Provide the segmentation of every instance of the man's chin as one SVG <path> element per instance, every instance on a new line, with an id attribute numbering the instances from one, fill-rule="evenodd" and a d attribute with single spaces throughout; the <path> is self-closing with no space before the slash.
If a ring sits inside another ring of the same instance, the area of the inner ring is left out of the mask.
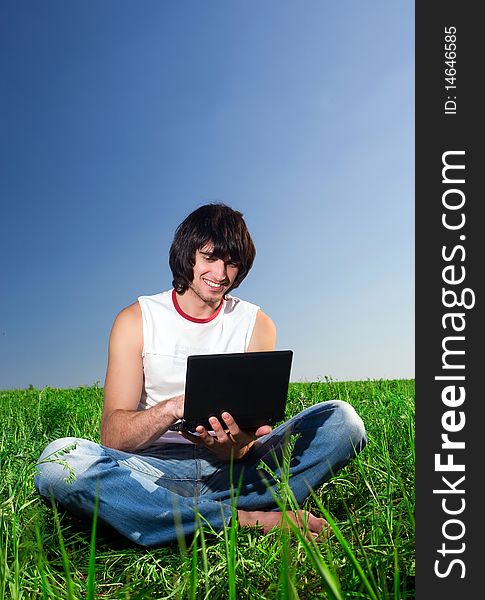
<path id="1" fill-rule="evenodd" d="M 214 305 L 214 304 L 218 305 L 223 299 L 226 293 L 227 293 L 226 288 L 213 292 L 209 291 L 205 292 L 196 289 L 192 287 L 188 288 L 190 289 L 194 295 L 204 302 L 210 305 Z"/>

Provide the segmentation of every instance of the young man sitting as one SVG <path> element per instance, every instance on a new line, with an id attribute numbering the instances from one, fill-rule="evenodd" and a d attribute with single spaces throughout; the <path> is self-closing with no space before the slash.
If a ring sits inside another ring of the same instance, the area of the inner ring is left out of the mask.
<path id="1" fill-rule="evenodd" d="M 222 413 L 222 421 L 211 417 L 211 432 L 199 425 L 195 434 L 168 431 L 183 416 L 186 358 L 192 354 L 274 351 L 276 331 L 272 320 L 257 306 L 229 294 L 246 278 L 254 260 L 255 248 L 241 213 L 221 204 L 209 204 L 196 209 L 177 227 L 168 258 L 173 275 L 173 289 L 150 296 L 141 296 L 117 315 L 110 336 L 101 428 L 101 444 L 78 438 L 62 438 L 49 444 L 39 459 L 35 485 L 44 498 L 52 496 L 69 511 L 90 517 L 93 513 L 97 495 L 99 500 L 98 519 L 134 542 L 146 546 L 158 546 L 176 541 L 179 534 L 190 536 L 197 527 L 196 513 L 217 531 L 232 519 L 231 484 L 241 483 L 237 500 L 237 518 L 241 526 L 259 526 L 264 533 L 281 524 L 282 516 L 274 499 L 284 445 L 291 434 L 296 434 L 289 470 L 289 484 L 299 505 L 319 486 L 350 461 L 366 444 L 364 425 L 350 404 L 340 401 L 323 402 L 306 409 L 273 430 L 267 425 L 253 431 L 241 430 L 230 413 Z M 288 516 L 311 535 L 318 536 L 327 525 L 325 520 L 302 510 Z"/>

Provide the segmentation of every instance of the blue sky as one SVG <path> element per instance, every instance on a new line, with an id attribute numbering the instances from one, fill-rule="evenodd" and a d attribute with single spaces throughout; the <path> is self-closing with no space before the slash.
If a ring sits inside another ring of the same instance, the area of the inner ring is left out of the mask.
<path id="1" fill-rule="evenodd" d="M 104 382 L 110 328 L 117 312 L 143 294 L 152 294 L 172 287 L 167 254 L 177 224 L 203 202 L 222 201 L 243 212 L 257 248 L 255 266 L 235 294 L 259 305 L 278 325 L 277 349 L 293 348 L 292 381 L 313 381 L 328 377 L 340 380 L 414 377 L 414 3 L 402 0 L 369 2 L 216 0 L 154 1 L 86 0 L 79 3 L 52 0 L 46 1 L 2 2 L 0 10 L 0 191 L 1 205 L 0 270 L 0 390 L 33 386 L 72 387 Z"/>

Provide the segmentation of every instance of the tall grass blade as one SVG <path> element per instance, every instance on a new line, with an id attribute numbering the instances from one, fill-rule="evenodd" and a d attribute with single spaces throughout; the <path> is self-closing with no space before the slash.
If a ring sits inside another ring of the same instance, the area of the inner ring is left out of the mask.
<path id="1" fill-rule="evenodd" d="M 228 596 L 229 600 L 236 600 L 236 539 L 237 513 L 235 507 L 233 507 L 231 521 L 228 527 L 227 523 L 226 525 L 224 512 L 221 506 L 221 510 L 223 521 L 223 529 L 227 569 Z"/>
<path id="2" fill-rule="evenodd" d="M 17 525 L 18 527 L 17 515 L 13 514 L 12 517 L 12 538 L 13 560 L 13 581 L 10 581 L 9 584 L 11 596 L 13 600 L 21 597 L 21 593 L 19 559 L 19 545 L 18 532 Z"/>
<path id="3" fill-rule="evenodd" d="M 279 598 L 282 600 L 298 600 L 299 598 L 294 581 L 294 569 L 291 568 L 291 553 L 289 536 L 287 531 L 282 531 L 280 539 L 281 554 L 280 555 L 279 586 Z"/>
<path id="4" fill-rule="evenodd" d="M 208 560 L 206 543 L 204 530 L 200 513 L 197 511 L 196 513 L 197 531 L 200 537 L 201 553 L 202 558 L 203 578 L 204 582 L 205 592 L 204 598 L 209 599 L 210 588 L 209 583 L 209 564 Z"/>
<path id="5" fill-rule="evenodd" d="M 352 550 L 345 539 L 336 523 L 328 511 L 323 506 L 319 499 L 314 496 L 315 499 L 324 517 L 329 524 L 335 536 L 349 558 L 358 574 L 359 577 L 364 586 L 367 591 L 368 597 L 372 600 L 378 600 L 376 593 L 365 574 L 360 564 Z"/>
<path id="6" fill-rule="evenodd" d="M 9 527 L 6 516 L 2 508 L 0 512 L 1 521 L 0 522 L 1 529 L 0 542 L 0 551 L 1 555 L 0 572 L 1 581 L 0 598 L 2 600 L 6 599 L 6 589 L 10 576 L 8 553 L 9 545 Z"/>
<path id="7" fill-rule="evenodd" d="M 400 577 L 398 557 L 398 552 L 396 547 L 394 547 L 394 596 L 395 600 L 400 600 Z"/>
<path id="8" fill-rule="evenodd" d="M 314 540 L 307 537 L 309 529 L 305 522 L 303 530 L 297 525 L 293 521 L 288 515 L 288 504 L 295 513 L 300 510 L 289 483 L 289 471 L 292 451 L 294 446 L 295 440 L 288 437 L 283 443 L 282 452 L 282 461 L 280 462 L 275 452 L 273 458 L 281 474 L 279 478 L 272 472 L 266 466 L 266 470 L 270 473 L 275 481 L 278 481 L 277 488 L 277 492 L 265 481 L 277 506 L 282 513 L 282 520 L 281 524 L 282 530 L 290 530 L 294 533 L 304 550 L 326 587 L 330 597 L 333 600 L 343 600 L 338 580 L 331 571 L 322 556 L 317 544 Z M 264 462 L 261 466 L 264 468 Z"/>
<path id="9" fill-rule="evenodd" d="M 357 541 L 359 548 L 364 559 L 367 571 L 372 581 L 373 588 L 376 589 L 378 588 L 371 565 L 362 543 L 361 539 L 356 530 L 354 520 L 348 508 L 347 503 L 343 497 L 339 489 L 339 494 L 346 513 L 346 515 L 350 524 L 352 533 Z M 317 505 L 321 505 L 317 498 Z M 357 456 L 356 461 L 360 460 Z M 315 497 L 314 493 L 312 497 Z"/>
<path id="10" fill-rule="evenodd" d="M 199 530 L 196 530 L 193 538 L 192 545 L 192 549 L 191 572 L 190 581 L 189 596 L 191 600 L 195 600 L 197 595 L 198 573 L 198 544 Z"/>
<path id="11" fill-rule="evenodd" d="M 99 502 L 99 484 L 97 487 L 97 492 L 95 498 L 94 512 L 93 514 L 91 535 L 88 573 L 87 586 L 87 591 L 86 600 L 94 600 L 96 591 L 96 537 Z"/>
<path id="12" fill-rule="evenodd" d="M 187 546 L 183 526 L 181 514 L 176 494 L 172 494 L 172 500 L 173 516 L 176 532 L 176 534 L 179 551 L 182 561 L 186 558 L 187 552 Z"/>
<path id="13" fill-rule="evenodd" d="M 316 542 L 307 538 L 303 531 L 290 519 L 284 513 L 283 518 L 287 527 L 293 531 L 299 542 L 325 586 L 329 595 L 332 600 L 344 600 L 338 581 L 329 568 L 322 556 L 319 548 Z"/>
<path id="14" fill-rule="evenodd" d="M 238 526 L 237 503 L 242 484 L 242 472 L 239 479 L 237 487 L 235 492 L 233 472 L 234 460 L 233 452 L 231 451 L 229 476 L 230 480 L 231 521 L 229 527 L 229 533 L 225 520 L 224 513 L 221 506 L 224 528 L 224 537 L 226 552 L 227 568 L 228 572 L 229 600 L 236 600 L 236 574 L 237 552 L 237 530 Z"/>
<path id="15" fill-rule="evenodd" d="M 42 544 L 38 521 L 35 525 L 35 533 L 37 545 L 37 565 L 39 573 L 41 580 L 40 584 L 42 595 L 43 600 L 49 600 L 47 599 L 55 597 L 51 587 L 47 581 L 46 572 L 45 558 L 44 553 L 44 549 Z"/>
<path id="16" fill-rule="evenodd" d="M 73 584 L 69 562 L 69 558 L 66 551 L 63 537 L 57 508 L 53 497 L 51 497 L 51 501 L 53 512 L 54 520 L 58 538 L 59 546 L 61 553 L 62 560 L 65 577 L 66 585 L 67 596 L 68 600 L 75 600 L 73 588 Z"/>

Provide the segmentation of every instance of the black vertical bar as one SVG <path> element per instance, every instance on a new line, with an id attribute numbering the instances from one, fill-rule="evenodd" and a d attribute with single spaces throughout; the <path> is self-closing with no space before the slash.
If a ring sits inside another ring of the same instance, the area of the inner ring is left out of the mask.
<path id="1" fill-rule="evenodd" d="M 484 125 L 479 108 L 480 98 L 478 90 L 484 69 L 479 59 L 485 54 L 482 47 L 483 25 L 478 14 L 480 3 L 451 1 L 427 2 L 416 2 L 416 461 L 416 596 L 423 599 L 434 597 L 441 600 L 482 597 L 485 593 L 482 588 L 484 527 L 483 494 L 480 483 L 484 469 L 480 455 L 485 432 L 481 432 L 481 405 L 484 394 L 479 388 L 480 376 L 485 370 L 485 354 L 482 348 L 483 321 L 478 314 L 482 312 L 483 265 L 485 233 L 480 219 L 485 198 L 479 187 L 483 154 L 478 137 Z"/>

